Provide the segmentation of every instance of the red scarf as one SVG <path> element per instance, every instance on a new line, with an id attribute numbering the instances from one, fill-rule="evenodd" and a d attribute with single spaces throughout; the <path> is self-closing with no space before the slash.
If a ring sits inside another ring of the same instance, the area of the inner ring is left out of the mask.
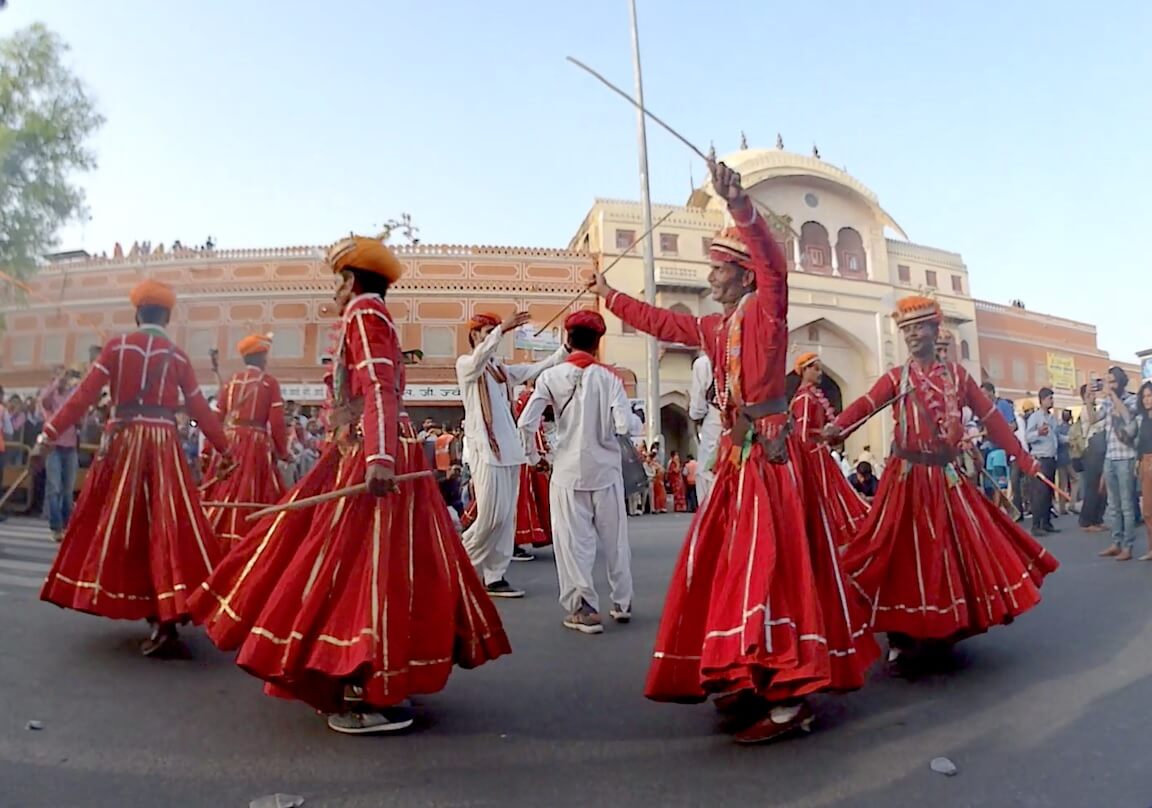
<path id="1" fill-rule="evenodd" d="M 592 365 L 600 364 L 595 356 L 587 352 L 583 351 L 573 350 L 567 358 L 566 361 L 581 369 L 586 369 Z"/>

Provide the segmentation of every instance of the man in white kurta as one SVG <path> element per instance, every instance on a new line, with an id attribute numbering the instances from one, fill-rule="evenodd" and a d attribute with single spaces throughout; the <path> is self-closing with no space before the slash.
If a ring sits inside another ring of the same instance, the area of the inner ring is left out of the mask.
<path id="1" fill-rule="evenodd" d="M 703 353 L 693 363 L 690 391 L 689 418 L 699 424 L 698 441 L 698 452 L 699 456 L 696 479 L 698 508 L 702 510 L 715 481 L 714 458 L 722 432 L 721 415 L 715 400 L 713 366 L 707 354 Z"/>
<path id="2" fill-rule="evenodd" d="M 567 357 L 567 350 L 562 348 L 545 360 L 531 364 L 505 365 L 498 356 L 502 338 L 528 321 L 528 315 L 522 312 L 511 315 L 503 321 L 491 314 L 478 314 L 469 323 L 469 338 L 474 350 L 457 358 L 456 370 L 465 408 L 464 430 L 476 506 L 476 519 L 463 534 L 463 542 L 474 567 L 492 597 L 523 598 L 524 592 L 511 586 L 505 578 L 514 550 L 517 506 L 521 466 L 526 462 L 526 455 L 512 415 L 512 398 L 515 387 L 535 378 L 543 371 Z"/>
<path id="3" fill-rule="evenodd" d="M 536 460 L 534 437 L 544 410 L 550 405 L 555 415 L 556 428 L 550 489 L 551 522 L 561 604 L 568 613 L 563 625 L 583 633 L 596 634 L 603 630 L 593 572 L 598 549 L 605 557 L 612 601 L 611 617 L 622 624 L 630 620 L 633 593 L 620 446 L 616 436 L 629 436 L 630 407 L 621 381 L 612 370 L 596 362 L 595 353 L 605 329 L 603 318 L 595 311 L 575 311 L 564 321 L 572 353 L 564 363 L 542 373 L 518 422 L 523 442 L 529 449 L 529 461 Z"/>

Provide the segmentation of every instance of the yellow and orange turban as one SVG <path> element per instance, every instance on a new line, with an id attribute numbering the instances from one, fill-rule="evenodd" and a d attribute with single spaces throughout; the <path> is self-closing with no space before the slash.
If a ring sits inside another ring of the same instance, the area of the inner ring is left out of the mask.
<path id="1" fill-rule="evenodd" d="M 331 245 L 327 255 L 327 260 L 335 274 L 347 269 L 355 269 L 379 275 L 391 282 L 396 282 L 403 274 L 403 265 L 393 252 L 379 239 L 356 236 L 351 236 Z"/>
<path id="2" fill-rule="evenodd" d="M 238 342 L 237 346 L 237 350 L 241 357 L 246 357 L 254 354 L 265 353 L 269 351 L 272 345 L 272 340 L 270 336 L 261 334 L 253 334 L 245 337 Z"/>
<path id="3" fill-rule="evenodd" d="M 722 263 L 735 263 L 746 268 L 750 261 L 750 254 L 737 228 L 730 226 L 719 233 L 712 241 L 709 250 L 710 261 Z"/>
<path id="4" fill-rule="evenodd" d="M 806 352 L 797 357 L 794 367 L 795 372 L 798 376 L 802 374 L 805 369 L 814 364 L 820 361 L 819 355 L 813 352 Z"/>
<path id="5" fill-rule="evenodd" d="M 171 310 L 175 307 L 176 299 L 175 291 L 168 285 L 158 281 L 150 280 L 144 280 L 136 285 L 130 292 L 129 299 L 133 307 L 138 308 L 145 306 L 157 306 Z"/>
<path id="6" fill-rule="evenodd" d="M 930 322 L 941 323 L 943 319 L 942 311 L 937 301 L 929 297 L 918 295 L 912 295 L 898 301 L 896 310 L 892 315 L 898 326 L 902 327 L 923 322 Z"/>
<path id="7" fill-rule="evenodd" d="M 570 313 L 564 320 L 564 330 L 567 331 L 574 328 L 584 328 L 592 331 L 601 336 L 606 333 L 606 325 L 603 317 L 597 311 L 590 309 L 585 309 Z"/>
<path id="8" fill-rule="evenodd" d="M 476 331 L 487 327 L 492 328 L 499 326 L 502 322 L 502 318 L 490 313 L 477 313 L 468 321 L 468 327 L 470 331 Z"/>

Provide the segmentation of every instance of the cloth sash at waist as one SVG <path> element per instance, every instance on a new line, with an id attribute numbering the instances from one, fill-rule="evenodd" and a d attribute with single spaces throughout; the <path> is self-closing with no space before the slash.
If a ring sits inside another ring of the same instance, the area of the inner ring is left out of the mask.
<path id="1" fill-rule="evenodd" d="M 236 419 L 230 422 L 229 426 L 241 427 L 262 432 L 266 432 L 267 430 L 266 423 L 250 419 Z"/>
<path id="2" fill-rule="evenodd" d="M 957 456 L 953 453 L 942 452 L 938 453 L 928 452 L 917 452 L 894 446 L 891 454 L 912 464 L 941 467 L 946 467 L 953 463 Z"/>
<path id="3" fill-rule="evenodd" d="M 172 424 L 176 424 L 176 414 L 173 408 L 154 405 L 130 404 L 115 405 L 110 424 L 124 425 L 138 419 L 161 420 Z"/>

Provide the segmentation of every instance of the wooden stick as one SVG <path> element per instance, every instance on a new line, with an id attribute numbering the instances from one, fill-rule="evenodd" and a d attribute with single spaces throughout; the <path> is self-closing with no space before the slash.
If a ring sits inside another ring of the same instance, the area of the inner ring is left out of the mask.
<path id="1" fill-rule="evenodd" d="M 298 510 L 345 497 L 356 496 L 367 493 L 368 489 L 366 482 L 321 494 L 268 507 L 247 516 L 246 521 L 255 521 L 266 516 L 285 511 Z M 399 483 L 434 476 L 434 472 L 429 470 L 394 476 L 394 482 Z"/>
<path id="2" fill-rule="evenodd" d="M 860 419 L 842 430 L 842 438 L 845 438 L 873 417 L 888 407 L 896 403 L 910 392 L 910 390 L 901 392 L 880 406 L 873 412 Z"/>
<path id="3" fill-rule="evenodd" d="M 1062 499 L 1068 502 L 1072 501 L 1070 495 L 1048 478 L 1042 472 L 1038 472 L 1035 476 L 1044 483 L 1056 494 L 1058 498 Z"/>
<path id="4" fill-rule="evenodd" d="M 714 158 L 708 156 L 674 129 L 668 124 L 646 108 L 630 95 L 616 86 L 602 75 L 587 65 L 568 55 L 567 60 L 579 68 L 587 72 L 606 86 L 615 93 L 626 100 L 654 122 L 665 130 L 707 163 L 710 165 L 714 162 Z M 784 219 L 765 206 L 766 210 L 779 222 L 784 222 Z M 789 231 L 799 240 L 801 235 L 789 224 Z M 755 203 L 759 208 L 759 203 Z"/>
<path id="5" fill-rule="evenodd" d="M 629 244 L 627 248 L 619 255 L 604 269 L 597 274 L 603 276 L 617 264 L 634 248 L 642 241 L 655 231 L 655 229 L 671 216 L 677 210 L 674 208 L 669 211 L 647 230 Z M 548 321 L 538 330 L 534 336 L 539 336 L 561 316 L 570 306 L 579 301 L 590 289 L 584 288 L 569 301 Z"/>
<path id="6" fill-rule="evenodd" d="M 15 492 L 25 481 L 31 473 L 30 458 L 29 459 L 29 465 L 8 490 L 0 500 L 0 510 L 5 505 Z"/>
<path id="7" fill-rule="evenodd" d="M 996 494 L 996 498 L 998 502 L 1002 501 L 1010 507 L 1015 515 L 1013 518 L 1018 520 L 1021 515 L 1019 511 L 1011 500 L 1006 494 L 996 481 L 985 469 L 981 468 L 980 473 L 991 485 Z"/>
<path id="8" fill-rule="evenodd" d="M 244 502 L 212 501 L 201 501 L 202 508 L 240 509 L 259 509 L 268 507 L 268 503 Z"/>

